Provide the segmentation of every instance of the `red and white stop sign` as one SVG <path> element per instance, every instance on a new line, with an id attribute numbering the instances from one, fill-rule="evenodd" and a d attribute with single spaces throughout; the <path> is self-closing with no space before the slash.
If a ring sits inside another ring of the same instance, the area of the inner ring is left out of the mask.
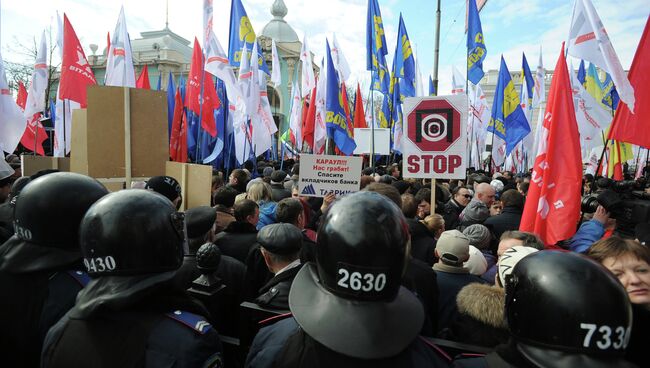
<path id="1" fill-rule="evenodd" d="M 429 178 L 450 179 L 465 178 L 467 146 L 466 136 L 467 116 L 467 102 L 466 95 L 459 95 L 430 97 L 406 98 L 404 105 L 404 128 L 405 134 L 403 140 L 403 176 L 414 178 Z"/>

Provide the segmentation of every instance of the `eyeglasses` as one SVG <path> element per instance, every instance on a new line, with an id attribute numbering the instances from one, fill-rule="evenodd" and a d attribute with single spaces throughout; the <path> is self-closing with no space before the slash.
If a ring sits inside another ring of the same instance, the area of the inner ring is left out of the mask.
<path id="1" fill-rule="evenodd" d="M 466 198 L 468 199 L 471 199 L 473 196 L 469 194 L 466 194 L 462 196 Z"/>

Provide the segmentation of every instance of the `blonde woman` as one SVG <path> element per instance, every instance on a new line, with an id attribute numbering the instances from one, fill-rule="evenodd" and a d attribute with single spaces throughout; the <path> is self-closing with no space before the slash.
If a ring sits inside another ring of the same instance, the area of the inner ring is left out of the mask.
<path id="1" fill-rule="evenodd" d="M 276 203 L 272 201 L 272 188 L 266 183 L 261 181 L 253 184 L 247 189 L 247 198 L 257 203 L 259 207 L 260 214 L 259 217 L 259 221 L 256 228 L 259 230 L 266 225 L 276 223 L 275 215 Z"/>

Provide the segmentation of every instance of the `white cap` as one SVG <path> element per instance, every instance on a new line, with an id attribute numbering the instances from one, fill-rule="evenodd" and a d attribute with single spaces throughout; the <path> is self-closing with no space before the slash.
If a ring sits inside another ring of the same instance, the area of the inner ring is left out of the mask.
<path id="1" fill-rule="evenodd" d="M 480 250 L 471 244 L 469 247 L 469 259 L 464 263 L 464 267 L 468 269 L 470 274 L 479 276 L 487 271 L 487 262 L 484 256 Z"/>

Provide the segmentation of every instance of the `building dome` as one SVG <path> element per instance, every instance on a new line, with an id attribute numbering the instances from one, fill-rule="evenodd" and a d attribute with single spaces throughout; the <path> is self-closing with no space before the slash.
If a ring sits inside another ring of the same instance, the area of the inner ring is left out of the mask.
<path id="1" fill-rule="evenodd" d="M 296 33 L 293 29 L 284 19 L 288 11 L 288 10 L 283 0 L 276 0 L 271 7 L 271 13 L 274 18 L 263 28 L 262 33 L 263 36 L 273 39 L 277 42 L 299 42 L 299 39 Z"/>

